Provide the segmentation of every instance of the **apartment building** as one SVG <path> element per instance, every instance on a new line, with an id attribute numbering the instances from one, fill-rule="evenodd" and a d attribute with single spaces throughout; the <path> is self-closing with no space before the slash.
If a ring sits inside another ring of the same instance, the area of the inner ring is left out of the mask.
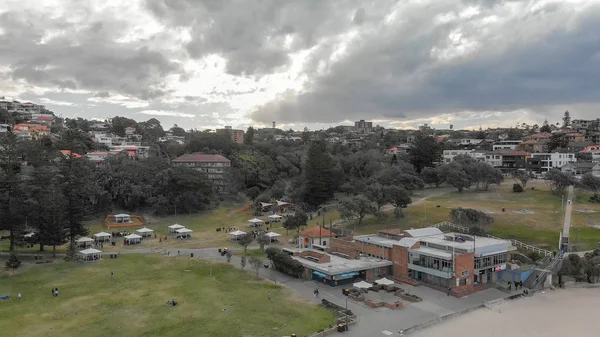
<path id="1" fill-rule="evenodd" d="M 215 155 L 207 154 L 196 153 L 192 154 L 186 154 L 171 161 L 174 166 L 183 166 L 195 169 L 196 170 L 205 173 L 207 177 L 213 184 L 216 190 L 222 193 L 226 192 L 227 188 L 228 173 L 232 162 L 228 159 L 220 155 Z"/>
<path id="2" fill-rule="evenodd" d="M 364 120 L 360 120 L 355 122 L 354 131 L 361 133 L 368 133 L 372 132 L 373 126 L 372 122 L 367 122 Z"/>
<path id="3" fill-rule="evenodd" d="M 468 155 L 475 150 L 444 150 L 443 153 L 443 162 L 446 163 L 452 162 L 456 156 L 461 155 Z"/>
<path id="4" fill-rule="evenodd" d="M 571 128 L 575 130 L 587 130 L 591 128 L 591 127 L 595 127 L 596 131 L 600 125 L 600 118 L 596 118 L 598 119 L 593 120 L 573 119 L 571 123 Z"/>
<path id="5" fill-rule="evenodd" d="M 496 142 L 492 147 L 493 151 L 504 150 L 515 150 L 522 142 L 523 144 L 523 140 L 503 140 Z"/>
<path id="6" fill-rule="evenodd" d="M 545 172 L 549 171 L 554 168 L 559 168 L 566 164 L 571 163 L 577 162 L 576 154 L 572 153 L 532 153 L 529 160 L 529 169 L 541 172 Z"/>
<path id="7" fill-rule="evenodd" d="M 589 145 L 579 153 L 589 153 L 591 154 L 591 158 L 593 162 L 600 162 L 600 144 L 595 144 L 597 145 Z"/>
<path id="8" fill-rule="evenodd" d="M 223 129 L 216 129 L 216 133 L 221 134 L 229 134 L 231 138 L 232 141 L 239 144 L 243 144 L 244 140 L 244 131 L 242 130 L 238 130 L 234 129 L 233 130 L 231 126 L 225 126 L 225 128 Z"/>

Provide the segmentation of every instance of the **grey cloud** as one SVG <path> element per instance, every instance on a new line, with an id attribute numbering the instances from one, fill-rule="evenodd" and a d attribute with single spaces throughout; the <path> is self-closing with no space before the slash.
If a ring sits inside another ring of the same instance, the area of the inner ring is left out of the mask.
<path id="1" fill-rule="evenodd" d="M 357 10 L 356 11 L 353 18 L 353 22 L 358 25 L 360 25 L 363 23 L 364 23 L 366 17 L 366 13 L 364 9 L 365 8 L 361 8 Z"/>
<path id="2" fill-rule="evenodd" d="M 335 1 L 305 0 L 279 0 L 247 1 L 235 0 L 221 1 L 165 0 L 159 1 L 147 0 L 147 9 L 165 23 L 190 27 L 192 40 L 186 47 L 192 58 L 199 58 L 212 53 L 219 53 L 227 59 L 227 72 L 234 74 L 258 75 L 270 73 L 275 69 L 290 64 L 289 53 L 315 46 L 322 38 L 345 31 L 352 23 L 351 16 L 353 8 L 357 8 L 361 2 L 356 0 Z M 295 39 L 289 49 L 284 47 L 285 37 L 289 34 Z"/>
<path id="3" fill-rule="evenodd" d="M 106 98 L 110 97 L 110 93 L 107 91 L 101 91 L 103 92 L 98 92 L 94 94 L 94 97 L 105 98 Z"/>
<path id="4" fill-rule="evenodd" d="M 445 46 L 450 31 L 460 27 L 464 36 L 477 35 L 478 27 L 464 24 L 451 23 L 434 27 L 431 20 L 436 13 L 445 13 L 449 8 L 441 6 L 432 11 L 432 7 L 405 13 L 405 23 L 391 31 L 379 30 L 372 36 L 365 36 L 360 47 L 350 51 L 346 58 L 332 66 L 329 73 L 319 77 L 307 86 L 306 92 L 296 95 L 288 94 L 278 101 L 269 103 L 254 111 L 251 117 L 256 121 L 266 123 L 272 120 L 284 122 L 337 122 L 348 119 L 371 118 L 425 118 L 449 112 L 466 110 L 481 111 L 506 111 L 524 108 L 536 109 L 542 106 L 588 103 L 600 103 L 598 92 L 600 85 L 600 15 L 600 6 L 590 7 L 584 16 L 572 25 L 572 29 L 554 28 L 543 39 L 537 38 L 524 42 L 517 41 L 525 32 L 534 34 L 536 29 L 545 34 L 553 20 L 567 20 L 568 10 L 566 5 L 560 8 L 554 7 L 507 24 L 503 37 L 493 37 L 499 41 L 481 41 L 483 49 L 466 58 L 435 63 L 430 54 L 433 47 Z M 483 9 L 482 15 L 494 14 L 495 7 Z"/>
<path id="5" fill-rule="evenodd" d="M 164 76 L 182 72 L 180 65 L 172 61 L 162 53 L 142 44 L 115 42 L 119 28 L 126 24 L 118 20 L 107 18 L 105 22 L 94 22 L 85 27 L 75 27 L 65 26 L 61 18 L 36 17 L 35 13 L 5 12 L 0 15 L 0 26 L 6 33 L 0 36 L 0 64 L 8 65 L 12 78 L 16 80 L 24 80 L 33 85 L 95 91 L 117 91 L 124 94 L 146 99 L 164 95 Z M 39 43 L 45 33 L 54 29 L 65 29 L 65 34 L 56 37 L 44 43 Z"/>

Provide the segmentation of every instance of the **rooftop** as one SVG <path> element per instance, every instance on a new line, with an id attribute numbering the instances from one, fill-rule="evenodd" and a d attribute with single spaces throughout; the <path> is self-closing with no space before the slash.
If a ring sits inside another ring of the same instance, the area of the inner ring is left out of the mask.
<path id="1" fill-rule="evenodd" d="M 499 252 L 509 250 L 513 247 L 509 240 L 505 240 L 486 237 L 474 236 L 456 233 L 447 233 L 444 234 L 420 238 L 420 241 L 430 244 L 438 245 L 448 247 L 447 249 L 461 249 L 471 253 L 475 247 L 475 255 L 488 255 Z M 475 238 L 475 240 L 465 240 L 463 241 L 449 240 L 446 238 L 461 238 L 459 237 Z"/>
<path id="2" fill-rule="evenodd" d="M 230 163 L 230 160 L 220 155 L 203 154 L 199 153 L 195 153 L 193 154 L 189 154 L 183 155 L 173 160 L 172 162 L 211 162 Z"/>
<path id="3" fill-rule="evenodd" d="M 325 228 L 318 226 L 312 226 L 314 227 L 310 227 L 303 231 L 298 234 L 300 235 L 312 238 L 330 237 L 334 237 L 337 235 L 331 231 Z"/>
<path id="4" fill-rule="evenodd" d="M 333 255 L 328 254 L 330 258 L 330 262 L 324 263 L 320 263 L 316 262 L 296 256 L 291 256 L 296 260 L 306 267 L 322 272 L 328 275 L 337 275 L 350 272 L 354 272 L 393 265 L 391 261 L 381 259 L 371 258 L 347 259 Z M 287 250 L 298 252 L 303 250 L 295 249 L 289 249 Z M 322 252 L 315 250 L 315 252 L 322 253 Z"/>

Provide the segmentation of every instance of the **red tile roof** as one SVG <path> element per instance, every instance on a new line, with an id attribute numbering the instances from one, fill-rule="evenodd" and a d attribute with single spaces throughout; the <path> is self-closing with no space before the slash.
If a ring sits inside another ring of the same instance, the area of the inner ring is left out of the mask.
<path id="1" fill-rule="evenodd" d="M 312 238 L 329 237 L 333 237 L 337 236 L 331 231 L 325 228 L 323 228 L 319 226 L 312 226 L 314 227 L 310 227 L 303 231 L 298 234 L 300 235 Z"/>
<path id="2" fill-rule="evenodd" d="M 63 155 L 67 156 L 71 155 L 71 151 L 69 150 L 60 150 L 60 151 Z M 81 158 L 81 155 L 77 153 L 73 153 L 73 157 L 76 158 Z"/>
<path id="3" fill-rule="evenodd" d="M 52 121 L 53 119 L 52 117 L 46 116 L 40 116 L 35 119 L 38 121 Z"/>
<path id="4" fill-rule="evenodd" d="M 13 129 L 16 131 L 24 131 L 25 128 L 30 129 L 37 131 L 50 131 L 49 127 L 45 125 L 34 124 L 22 123 L 23 124 L 19 124 L 15 125 Z"/>
<path id="5" fill-rule="evenodd" d="M 183 155 L 173 160 L 173 162 L 214 162 L 228 163 L 232 162 L 228 159 L 220 155 L 215 155 L 195 153 L 196 154 L 189 154 Z"/>

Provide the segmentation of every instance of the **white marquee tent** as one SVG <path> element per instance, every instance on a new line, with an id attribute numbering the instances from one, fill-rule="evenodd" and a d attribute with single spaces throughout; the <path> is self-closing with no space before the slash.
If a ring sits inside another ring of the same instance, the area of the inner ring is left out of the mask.
<path id="1" fill-rule="evenodd" d="M 94 239 L 87 237 L 82 237 L 76 240 L 76 242 L 77 246 L 82 247 L 91 247 L 91 246 L 94 241 Z"/>
<path id="2" fill-rule="evenodd" d="M 140 234 L 143 237 L 147 237 L 152 236 L 152 235 L 154 231 L 151 229 L 147 228 L 143 227 L 145 228 L 142 228 L 135 231 Z"/>
<path id="3" fill-rule="evenodd" d="M 257 218 L 254 218 L 247 221 L 251 223 L 250 226 L 251 227 L 255 227 L 262 226 L 263 222 L 264 221 Z"/>
<path id="4" fill-rule="evenodd" d="M 269 215 L 268 217 L 271 221 L 276 222 L 280 221 L 282 217 L 283 216 L 276 214 L 272 214 L 274 215 Z"/>
<path id="5" fill-rule="evenodd" d="M 277 238 L 283 235 L 273 232 L 269 232 L 265 234 L 268 238 L 269 237 L 271 242 L 279 240 Z"/>
<path id="6" fill-rule="evenodd" d="M 143 237 L 139 235 L 135 234 L 131 234 L 124 237 L 126 244 L 132 245 L 130 244 L 137 244 L 141 243 Z"/>
<path id="7" fill-rule="evenodd" d="M 395 282 L 384 277 L 380 279 L 375 281 L 374 283 L 381 285 L 394 285 Z"/>
<path id="8" fill-rule="evenodd" d="M 178 224 L 175 224 L 173 225 L 168 226 L 170 234 L 171 233 L 175 233 L 175 231 L 186 227 L 183 226 Z"/>
<path id="9" fill-rule="evenodd" d="M 362 282 L 354 283 L 353 285 L 354 287 L 359 288 L 367 289 L 373 286 L 371 285 L 373 284 L 368 283 L 364 281 L 360 281 Z"/>
<path id="10" fill-rule="evenodd" d="M 191 238 L 193 230 L 187 229 L 188 228 L 184 228 L 176 230 L 177 237 L 186 238 Z"/>
<path id="11" fill-rule="evenodd" d="M 246 234 L 246 232 L 238 230 L 235 231 L 230 233 L 232 241 L 233 240 L 238 240 L 239 238 L 240 237 Z"/>
<path id="12" fill-rule="evenodd" d="M 107 242 L 111 241 L 112 235 L 109 233 L 104 232 L 101 232 L 94 234 L 94 237 L 95 241 L 102 242 Z"/>
<path id="13" fill-rule="evenodd" d="M 100 260 L 102 251 L 96 249 L 90 248 L 87 249 L 79 251 L 80 258 L 85 262 L 88 262 Z"/>

